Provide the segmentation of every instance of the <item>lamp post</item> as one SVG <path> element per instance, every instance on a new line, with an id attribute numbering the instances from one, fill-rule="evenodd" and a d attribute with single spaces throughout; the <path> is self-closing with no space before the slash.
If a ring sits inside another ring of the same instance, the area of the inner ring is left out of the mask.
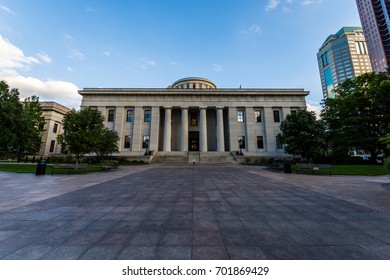
<path id="1" fill-rule="evenodd" d="M 149 154 L 149 139 L 145 139 L 144 143 L 145 141 L 145 145 L 146 151 L 145 152 L 145 156 L 148 156 Z"/>
<path id="2" fill-rule="evenodd" d="M 242 153 L 243 139 L 241 138 L 238 139 L 239 149 L 239 155 L 242 156 L 243 154 Z"/>

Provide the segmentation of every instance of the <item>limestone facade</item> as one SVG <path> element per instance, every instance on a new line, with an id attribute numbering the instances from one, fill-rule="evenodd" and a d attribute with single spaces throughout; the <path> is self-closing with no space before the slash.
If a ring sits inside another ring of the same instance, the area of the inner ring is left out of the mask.
<path id="1" fill-rule="evenodd" d="M 181 151 L 218 152 L 240 151 L 247 156 L 284 156 L 283 148 L 276 142 L 276 135 L 280 132 L 279 127 L 284 118 L 300 108 L 306 108 L 305 96 L 309 93 L 301 89 L 218 89 L 214 83 L 206 79 L 200 78 L 186 78 L 177 81 L 167 88 L 156 89 L 96 88 L 86 88 L 78 92 L 82 97 L 81 107 L 92 107 L 102 112 L 107 127 L 117 131 L 120 136 L 119 146 L 120 150 L 119 156 L 143 156 L 147 150 L 153 153 L 160 151 L 169 152 Z"/>
<path id="2" fill-rule="evenodd" d="M 55 102 L 40 102 L 43 111 L 43 115 L 45 119 L 44 131 L 42 134 L 42 140 L 41 148 L 38 154 L 40 156 L 49 156 L 55 154 L 61 154 L 61 147 L 58 143 L 57 136 L 61 134 L 63 130 L 62 125 L 62 121 L 65 114 L 71 110 L 66 107 Z"/>

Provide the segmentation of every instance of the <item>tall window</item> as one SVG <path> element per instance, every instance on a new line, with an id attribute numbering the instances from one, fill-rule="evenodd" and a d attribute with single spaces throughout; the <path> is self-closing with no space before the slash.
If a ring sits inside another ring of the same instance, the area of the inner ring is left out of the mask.
<path id="1" fill-rule="evenodd" d="M 326 67 L 329 63 L 328 58 L 328 54 L 327 52 L 325 53 L 321 56 L 323 67 Z"/>
<path id="2" fill-rule="evenodd" d="M 276 123 L 280 122 L 280 114 L 279 110 L 273 110 L 274 122 L 278 122 Z"/>
<path id="3" fill-rule="evenodd" d="M 126 122 L 133 122 L 134 112 L 132 109 L 128 109 L 127 112 L 126 118 Z"/>
<path id="4" fill-rule="evenodd" d="M 150 122 L 151 120 L 151 112 L 148 108 L 148 110 L 144 110 L 144 122 Z"/>
<path id="5" fill-rule="evenodd" d="M 53 151 L 54 153 L 55 144 L 55 140 L 51 140 L 50 149 L 51 154 Z"/>
<path id="6" fill-rule="evenodd" d="M 131 146 L 131 136 L 127 135 L 125 135 L 124 142 L 124 148 L 130 148 Z"/>
<path id="7" fill-rule="evenodd" d="M 262 122 L 261 110 L 255 110 L 255 122 Z"/>
<path id="8" fill-rule="evenodd" d="M 58 129 L 58 125 L 59 124 L 55 123 L 53 129 L 53 133 L 57 133 Z"/>
<path id="9" fill-rule="evenodd" d="M 112 122 L 114 121 L 115 111 L 116 110 L 110 109 L 108 112 L 108 122 Z"/>
<path id="10" fill-rule="evenodd" d="M 244 122 L 244 110 L 237 110 L 237 122 L 242 123 Z"/>
<path id="11" fill-rule="evenodd" d="M 263 136 L 257 136 L 257 148 L 260 149 L 264 149 L 264 143 Z"/>

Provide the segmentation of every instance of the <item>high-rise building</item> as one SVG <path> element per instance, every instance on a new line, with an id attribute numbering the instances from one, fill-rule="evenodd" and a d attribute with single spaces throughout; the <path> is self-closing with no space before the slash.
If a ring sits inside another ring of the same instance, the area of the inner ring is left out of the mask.
<path id="1" fill-rule="evenodd" d="M 321 80 L 324 99 L 330 97 L 334 97 L 333 89 L 339 84 L 348 78 L 353 78 L 367 72 L 371 72 L 372 70 L 364 35 L 361 27 L 343 27 L 335 34 L 330 35 L 321 46 L 317 54 L 319 69 Z"/>
<path id="2" fill-rule="evenodd" d="M 390 7 L 390 0 L 356 0 L 359 13 L 368 48 L 370 56 L 372 67 L 375 72 L 385 71 L 387 67 L 387 63 L 390 58 L 390 21 L 389 17 Z"/>

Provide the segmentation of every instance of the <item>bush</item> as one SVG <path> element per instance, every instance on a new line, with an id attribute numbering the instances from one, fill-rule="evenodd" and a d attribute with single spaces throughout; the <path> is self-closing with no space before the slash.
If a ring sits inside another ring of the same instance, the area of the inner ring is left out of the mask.
<path id="1" fill-rule="evenodd" d="M 388 157 L 384 159 L 384 166 L 389 172 L 390 170 L 390 157 Z"/>

